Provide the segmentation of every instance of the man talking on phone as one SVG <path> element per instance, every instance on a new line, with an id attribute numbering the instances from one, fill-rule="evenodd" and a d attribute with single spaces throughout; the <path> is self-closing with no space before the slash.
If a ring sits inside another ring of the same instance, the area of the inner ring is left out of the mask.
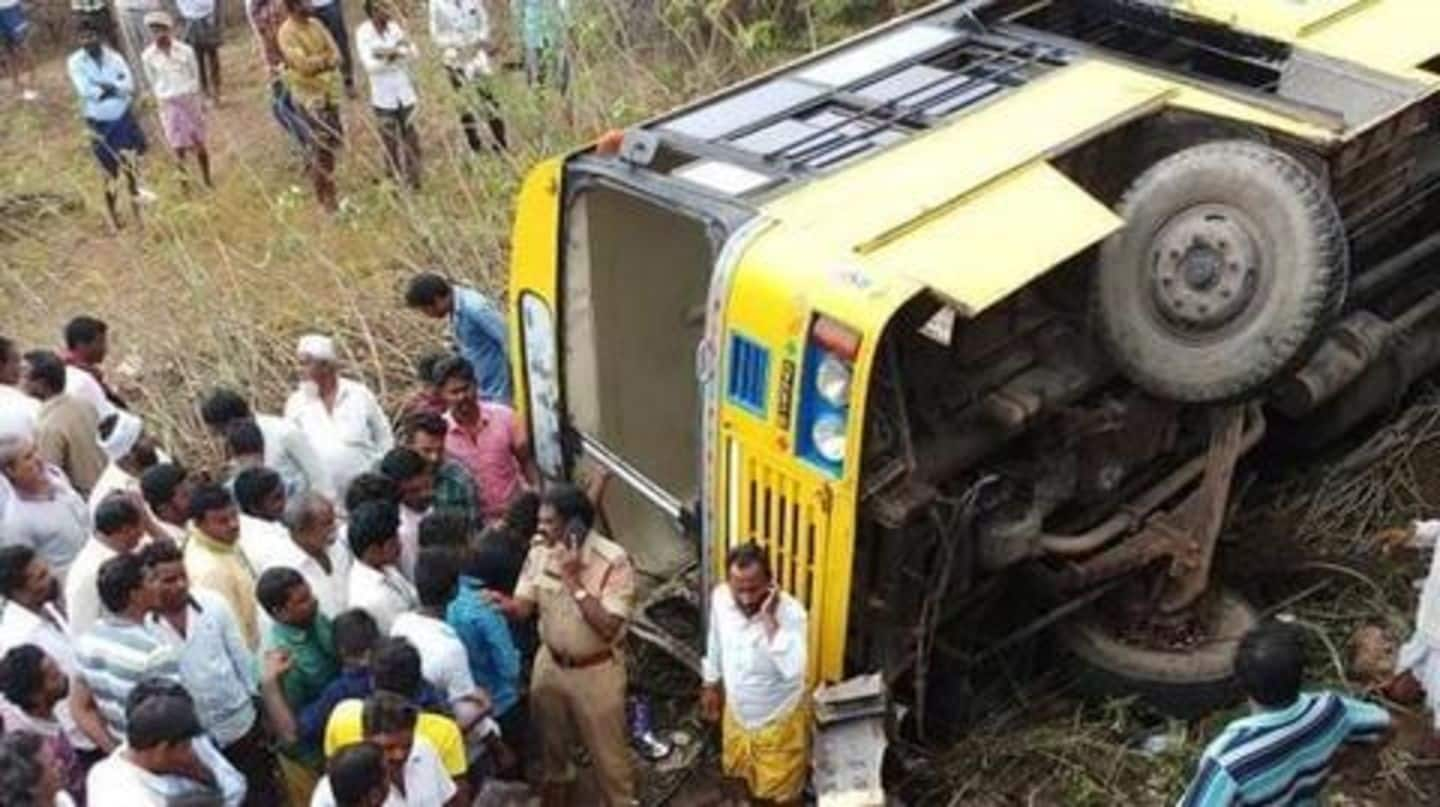
<path id="1" fill-rule="evenodd" d="M 705 719 L 722 722 L 724 776 L 744 785 L 752 802 L 799 805 L 805 784 L 809 757 L 809 715 L 806 696 L 807 616 L 800 602 L 776 586 L 765 551 L 752 542 L 732 548 L 727 558 L 727 582 L 716 586 L 712 596 L 706 653 L 703 661 L 701 704 Z"/>
<path id="2" fill-rule="evenodd" d="M 627 736 L 625 705 L 627 675 L 619 649 L 634 600 L 634 576 L 630 560 L 623 547 L 593 531 L 595 509 L 584 492 L 571 484 L 550 486 L 542 496 L 538 524 L 543 541 L 531 547 L 511 599 L 490 591 L 489 595 L 511 619 L 524 620 L 538 614 L 541 645 L 535 659 L 530 696 L 532 720 L 541 737 L 543 770 L 542 806 L 557 807 L 577 803 L 569 791 L 574 778 L 571 752 L 577 735 L 593 762 L 594 771 L 608 807 L 628 807 L 634 803 L 634 782 Z"/>

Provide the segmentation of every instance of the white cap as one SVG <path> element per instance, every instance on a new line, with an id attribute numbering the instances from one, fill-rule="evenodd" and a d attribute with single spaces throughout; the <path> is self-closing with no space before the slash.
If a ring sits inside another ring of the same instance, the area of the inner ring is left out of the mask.
<path id="1" fill-rule="evenodd" d="M 336 361 L 337 357 L 334 341 L 330 337 L 316 334 L 307 334 L 299 339 L 297 346 L 297 356 L 302 360 L 310 360 L 330 362 Z"/>
<path id="2" fill-rule="evenodd" d="M 143 431 L 143 423 L 140 418 L 128 412 L 117 411 L 115 415 L 116 421 L 108 437 L 100 441 L 100 445 L 108 458 L 113 461 L 117 461 L 128 455 L 138 441 Z"/>

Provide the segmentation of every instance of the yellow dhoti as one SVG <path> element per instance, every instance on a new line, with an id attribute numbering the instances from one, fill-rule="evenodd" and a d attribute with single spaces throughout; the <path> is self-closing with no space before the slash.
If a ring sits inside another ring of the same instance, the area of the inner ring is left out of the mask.
<path id="1" fill-rule="evenodd" d="M 810 745 L 810 717 L 807 698 L 803 697 L 790 711 L 755 729 L 747 729 L 738 722 L 730 708 L 726 708 L 722 727 L 723 749 L 723 767 L 726 776 L 745 782 L 753 798 L 779 802 L 795 801 L 801 796 L 807 779 Z"/>

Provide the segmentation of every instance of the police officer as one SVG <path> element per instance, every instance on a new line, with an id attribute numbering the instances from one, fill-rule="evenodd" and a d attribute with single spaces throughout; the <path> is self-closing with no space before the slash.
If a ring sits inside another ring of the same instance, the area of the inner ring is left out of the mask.
<path id="1" fill-rule="evenodd" d="M 595 510 L 585 493 L 573 485 L 552 486 L 543 496 L 539 514 L 540 540 L 530 549 L 512 598 L 493 595 L 510 618 L 522 621 L 538 614 L 540 638 L 531 683 L 531 716 L 541 737 L 544 774 L 542 805 L 556 807 L 574 803 L 567 791 L 574 777 L 570 755 L 576 736 L 588 751 L 607 804 L 613 807 L 633 805 L 634 783 L 627 740 L 625 716 L 626 670 L 619 648 L 634 601 L 634 573 L 625 549 L 593 530 Z"/>

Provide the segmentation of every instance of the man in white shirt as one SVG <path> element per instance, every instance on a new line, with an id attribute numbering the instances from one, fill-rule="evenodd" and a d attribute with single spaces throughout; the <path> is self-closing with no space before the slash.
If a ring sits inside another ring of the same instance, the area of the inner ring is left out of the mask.
<path id="1" fill-rule="evenodd" d="M 141 557 L 156 589 L 156 610 L 147 619 L 147 627 L 170 644 L 179 657 L 180 682 L 191 692 L 201 725 L 222 750 L 227 760 L 245 776 L 252 804 L 277 805 L 283 801 L 275 774 L 275 759 L 268 745 L 268 739 L 253 700 L 259 689 L 256 659 L 244 642 L 236 618 L 224 598 L 213 592 L 190 586 L 181 553 L 173 544 L 156 542 L 142 550 Z"/>
<path id="2" fill-rule="evenodd" d="M 143 52 L 149 38 L 145 17 L 149 12 L 161 10 L 160 0 L 114 0 L 114 10 L 125 58 L 129 64 L 137 66 L 141 64 Z"/>
<path id="3" fill-rule="evenodd" d="M 404 805 L 408 807 L 444 807 L 452 802 L 458 791 L 433 747 L 424 738 L 416 736 L 415 727 L 419 714 L 417 708 L 403 697 L 390 692 L 377 692 L 366 699 L 363 707 L 362 722 L 366 742 L 377 747 L 383 760 L 389 791 L 384 804 Z M 357 802 L 337 800 L 328 776 L 318 784 L 311 802 L 311 807 L 334 807 L 339 803 L 352 804 Z"/>
<path id="4" fill-rule="evenodd" d="M 0 543 L 25 545 L 35 550 L 46 562 L 58 577 L 63 580 L 70 565 L 90 535 L 90 513 L 85 501 L 71 486 L 59 470 L 48 466 L 41 459 L 33 441 L 23 436 L 0 436 L 0 470 L 11 489 L 0 518 Z"/>
<path id="5" fill-rule="evenodd" d="M 752 542 L 732 549 L 727 559 L 728 582 L 717 586 L 712 596 L 706 653 L 702 666 L 702 713 L 710 721 L 723 720 L 723 764 L 725 776 L 745 782 L 751 799 L 777 803 L 799 803 L 805 783 L 809 764 L 809 715 L 806 707 L 807 617 L 801 603 L 775 585 L 766 554 Z"/>
<path id="6" fill-rule="evenodd" d="M 1440 756 L 1440 551 L 1435 551 L 1440 534 L 1440 520 L 1413 521 L 1408 528 L 1397 528 L 1385 531 L 1377 539 L 1389 550 L 1402 545 L 1432 552 L 1431 562 L 1419 596 L 1414 633 L 1398 651 L 1396 680 L 1387 685 L 1386 696 L 1402 704 L 1419 699 L 1413 696 L 1423 693 L 1426 706 L 1431 713 L 1432 729 L 1424 744 L 1425 756 Z"/>
<path id="7" fill-rule="evenodd" d="M 400 24 L 394 20 L 387 0 L 366 0 L 365 8 L 368 19 L 356 28 L 355 43 L 361 64 L 369 78 L 371 106 L 375 114 L 385 153 L 387 172 L 395 182 L 403 181 L 414 191 L 421 186 L 421 158 L 419 136 L 414 123 L 415 108 L 418 99 L 410 73 L 410 65 L 418 55 L 418 50 Z"/>
<path id="8" fill-rule="evenodd" d="M 21 353 L 11 339 L 0 335 L 0 416 L 4 416 L 7 424 L 28 425 L 28 431 L 33 432 L 40 407 L 40 402 L 20 389 L 22 377 L 22 364 Z"/>
<path id="9" fill-rule="evenodd" d="M 19 645 L 32 644 L 43 650 L 69 679 L 79 674 L 78 660 L 70 639 L 70 626 L 60 607 L 61 587 L 44 561 L 28 546 L 7 546 L 0 549 L 0 655 Z M 56 716 L 72 745 L 78 749 L 93 750 L 95 745 L 77 725 L 70 707 L 70 700 L 56 706 Z"/>
<path id="10" fill-rule="evenodd" d="M 384 756 L 379 746 L 364 740 L 344 746 L 338 750 L 327 764 L 328 773 L 319 783 L 311 801 L 311 807 L 326 807 L 337 804 L 388 807 L 403 807 L 403 798 L 392 792 L 386 770 Z"/>
<path id="11" fill-rule="evenodd" d="M 402 573 L 413 582 L 415 578 L 415 568 L 419 550 L 419 528 L 422 521 L 431 513 L 434 500 L 434 476 L 427 462 L 415 451 L 404 447 L 393 449 L 386 454 L 379 466 L 380 473 L 394 481 L 400 493 L 400 522 L 399 533 L 401 549 L 398 565 Z"/>
<path id="12" fill-rule="evenodd" d="M 235 422 L 253 418 L 263 437 L 263 464 L 277 471 L 285 482 L 287 495 L 294 496 L 307 491 L 314 491 L 335 500 L 335 492 L 329 481 L 329 475 L 309 439 L 301 430 L 284 418 L 268 414 L 254 413 L 248 402 L 233 390 L 218 388 L 205 399 L 200 408 L 201 418 L 212 433 L 223 437 Z"/>
<path id="13" fill-rule="evenodd" d="M 206 117 L 201 92 L 199 63 L 193 47 L 172 37 L 173 21 L 168 13 L 159 10 L 146 13 L 145 20 L 154 40 L 142 53 L 143 71 L 157 98 L 160 121 L 164 135 L 183 171 L 187 154 L 194 153 L 205 187 L 213 187 L 208 151 L 206 147 Z"/>
<path id="14" fill-rule="evenodd" d="M 274 564 L 273 558 L 290 543 L 289 534 L 281 521 L 287 503 L 283 483 L 278 473 L 269 468 L 255 467 L 246 469 L 236 476 L 233 482 L 233 493 L 240 512 L 240 528 L 239 549 L 257 575 Z"/>
<path id="15" fill-rule="evenodd" d="M 145 537 L 145 519 L 134 497 L 121 494 L 101 502 L 94 515 L 95 534 L 86 542 L 73 562 L 65 581 L 65 600 L 72 637 L 79 637 L 91 629 L 104 611 L 97 588 L 98 571 L 103 563 L 116 555 L 133 553 Z"/>
<path id="16" fill-rule="evenodd" d="M 442 693 L 450 704 L 457 706 L 478 700 L 484 701 L 470 671 L 466 650 L 457 633 L 444 619 L 446 607 L 454 594 L 458 577 L 455 557 L 445 549 L 431 548 L 422 552 L 417 568 L 416 584 L 420 605 L 417 611 L 402 614 L 396 618 L 390 632 L 390 636 L 408 639 L 420 654 L 422 676 L 432 686 Z M 462 730 L 467 727 L 462 719 Z"/>
<path id="17" fill-rule="evenodd" d="M 351 569 L 348 594 L 349 607 L 363 609 L 373 618 L 382 634 L 388 634 L 398 616 L 419 607 L 418 594 L 413 586 L 395 566 L 399 556 L 399 542 L 397 534 L 399 519 L 396 506 L 390 502 L 370 501 L 357 506 L 350 516 L 347 536 L 355 562 Z"/>
<path id="18" fill-rule="evenodd" d="M 502 151 L 507 147 L 506 126 L 498 111 L 498 104 L 488 85 L 493 79 L 494 70 L 490 58 L 492 44 L 489 18 L 483 0 L 429 0 L 429 23 L 431 38 L 435 46 L 442 49 L 442 60 L 452 87 L 462 96 L 462 127 L 472 152 L 477 154 L 485 150 Z M 478 112 L 486 118 L 488 132 L 482 135 Z M 474 94 L 474 101 L 465 96 Z"/>
<path id="19" fill-rule="evenodd" d="M 155 525 L 165 537 L 183 547 L 190 528 L 190 495 L 193 485 L 187 470 L 178 464 L 167 462 L 162 462 L 145 471 L 140 477 L 140 490 L 147 506 L 154 517 Z"/>
<path id="20" fill-rule="evenodd" d="M 353 560 L 345 541 L 338 540 L 339 530 L 334 506 L 325 498 L 312 492 L 291 498 L 287 503 L 284 522 L 289 531 L 289 540 L 267 558 L 268 565 L 261 572 L 277 567 L 289 567 L 298 572 L 307 582 L 322 614 L 332 619 L 348 608 L 348 582 Z"/>
<path id="21" fill-rule="evenodd" d="M 89 403 L 95 408 L 97 420 L 103 420 L 118 409 L 127 408 L 124 402 L 106 381 L 102 365 L 108 356 L 108 323 L 87 314 L 73 317 L 66 325 L 63 334 L 66 347 L 63 356 L 66 368 L 64 393 Z"/>
<path id="22" fill-rule="evenodd" d="M 389 420 L 373 393 L 363 383 L 339 376 L 335 344 L 329 337 L 308 334 L 299 340 L 297 351 L 304 379 L 285 404 L 285 417 L 308 437 L 328 471 L 331 486 L 339 500 L 343 500 L 350 481 L 356 475 L 374 466 L 395 443 Z"/>
<path id="23" fill-rule="evenodd" d="M 473 759 L 498 742 L 498 725 L 488 718 L 492 710 L 490 695 L 477 685 L 469 665 L 468 652 L 458 633 L 445 619 L 447 607 L 456 594 L 458 580 L 458 556 L 448 548 L 432 547 L 421 551 L 417 564 L 415 581 L 420 603 L 419 610 L 396 617 L 390 632 L 391 636 L 408 640 L 420 655 L 422 678 L 443 695 L 452 708 L 457 725 L 465 737 Z"/>
<path id="24" fill-rule="evenodd" d="M 120 410 L 99 423 L 100 446 L 109 462 L 91 489 L 88 503 L 92 512 L 114 492 L 139 493 L 141 476 L 145 471 L 161 462 L 163 458 L 154 440 L 145 430 L 141 419 L 131 413 Z"/>
<path id="25" fill-rule="evenodd" d="M 132 690 L 125 707 L 126 741 L 89 771 L 85 785 L 92 803 L 123 805 L 127 807 L 167 807 L 174 804 L 206 804 L 240 807 L 248 791 L 244 777 L 226 761 L 203 731 L 191 696 L 181 684 L 156 678 L 142 681 Z"/>

